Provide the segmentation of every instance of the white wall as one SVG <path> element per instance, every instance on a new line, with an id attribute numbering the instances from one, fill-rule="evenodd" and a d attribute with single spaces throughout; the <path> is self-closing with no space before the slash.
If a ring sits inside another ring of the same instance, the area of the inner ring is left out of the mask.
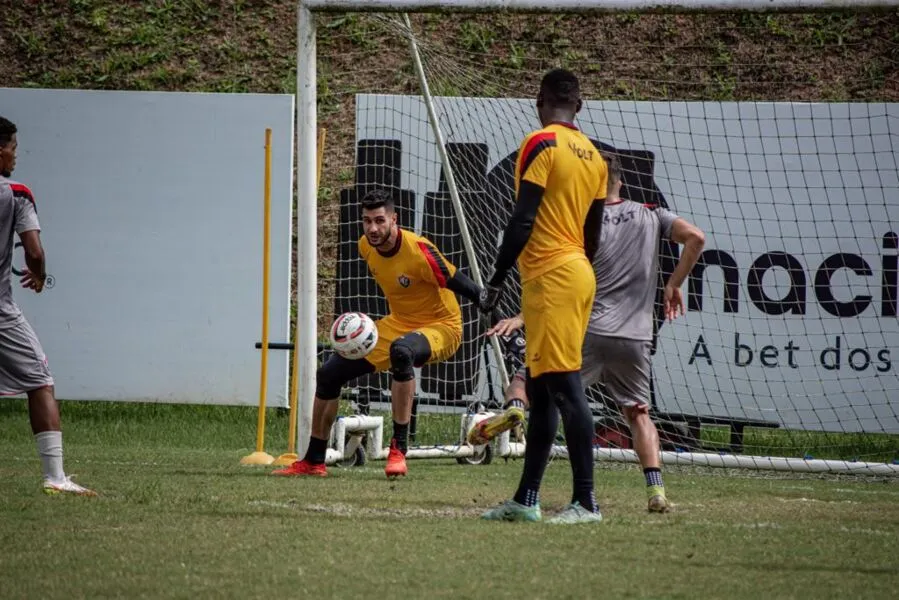
<path id="1" fill-rule="evenodd" d="M 288 338 L 292 202 L 293 97 L 289 95 L 218 94 L 0 89 L 0 113 L 19 127 L 19 158 L 13 178 L 27 184 L 34 191 L 54 287 L 39 295 L 17 290 L 16 298 L 45 346 L 60 398 L 230 404 L 253 404 L 258 401 L 259 355 L 253 344 L 261 339 L 264 128 L 273 128 L 272 198 L 271 340 L 282 341 Z M 274 351 L 269 362 L 269 404 L 286 406 L 287 355 Z M 24 265 L 19 250 L 13 267 Z"/>

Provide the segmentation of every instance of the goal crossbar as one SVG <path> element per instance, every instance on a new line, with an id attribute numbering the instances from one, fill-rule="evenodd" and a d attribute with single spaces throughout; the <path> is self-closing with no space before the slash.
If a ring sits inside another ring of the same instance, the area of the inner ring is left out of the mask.
<path id="1" fill-rule="evenodd" d="M 515 12 L 568 13 L 633 11 L 652 12 L 773 11 L 856 10 L 889 9 L 899 7 L 899 0 L 300 0 L 300 5 L 313 11 L 344 12 L 498 12 L 506 11 Z"/>

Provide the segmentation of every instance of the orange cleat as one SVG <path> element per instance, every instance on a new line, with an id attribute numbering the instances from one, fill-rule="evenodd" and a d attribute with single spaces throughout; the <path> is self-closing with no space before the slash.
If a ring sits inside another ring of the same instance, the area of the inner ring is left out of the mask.
<path id="1" fill-rule="evenodd" d="M 277 476 L 310 476 L 323 477 L 327 476 L 327 469 L 325 463 L 315 464 L 309 462 L 304 459 L 293 463 L 285 468 L 276 470 L 270 473 L 270 475 Z"/>
<path id="2" fill-rule="evenodd" d="M 395 440 L 391 440 L 391 443 L 385 469 L 385 473 L 388 478 L 394 478 L 407 475 L 407 469 L 405 456 L 397 446 Z"/>

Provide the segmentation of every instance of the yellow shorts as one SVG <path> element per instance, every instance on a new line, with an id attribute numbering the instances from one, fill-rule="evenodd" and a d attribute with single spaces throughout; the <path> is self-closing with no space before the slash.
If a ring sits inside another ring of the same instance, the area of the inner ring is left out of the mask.
<path id="1" fill-rule="evenodd" d="M 572 260 L 522 284 L 522 312 L 527 336 L 526 363 L 532 377 L 551 372 L 572 372 L 580 370 L 582 362 L 582 348 L 595 294 L 595 278 L 592 267 L 585 257 Z"/>
<path id="2" fill-rule="evenodd" d="M 364 359 L 372 364 L 378 372 L 388 370 L 390 366 L 390 345 L 397 339 L 407 334 L 416 332 L 426 337 L 432 353 L 427 363 L 441 362 L 450 358 L 458 349 L 461 343 L 462 335 L 461 326 L 456 326 L 451 324 L 437 323 L 415 328 L 411 328 L 398 322 L 391 314 L 375 322 L 378 330 L 378 342 L 373 350 Z"/>

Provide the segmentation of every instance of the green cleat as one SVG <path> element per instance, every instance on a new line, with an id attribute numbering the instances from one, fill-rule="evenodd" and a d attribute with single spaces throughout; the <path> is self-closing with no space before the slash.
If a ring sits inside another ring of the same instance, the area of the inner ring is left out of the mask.
<path id="1" fill-rule="evenodd" d="M 481 519 L 496 521 L 527 522 L 537 522 L 542 519 L 539 504 L 532 507 L 525 506 L 513 500 L 508 500 L 500 505 L 487 511 L 481 515 Z"/>
<path id="2" fill-rule="evenodd" d="M 577 502 L 573 502 L 567 506 L 556 516 L 548 520 L 548 523 L 556 524 L 600 523 L 603 518 L 600 512 L 592 512 L 584 508 Z"/>

